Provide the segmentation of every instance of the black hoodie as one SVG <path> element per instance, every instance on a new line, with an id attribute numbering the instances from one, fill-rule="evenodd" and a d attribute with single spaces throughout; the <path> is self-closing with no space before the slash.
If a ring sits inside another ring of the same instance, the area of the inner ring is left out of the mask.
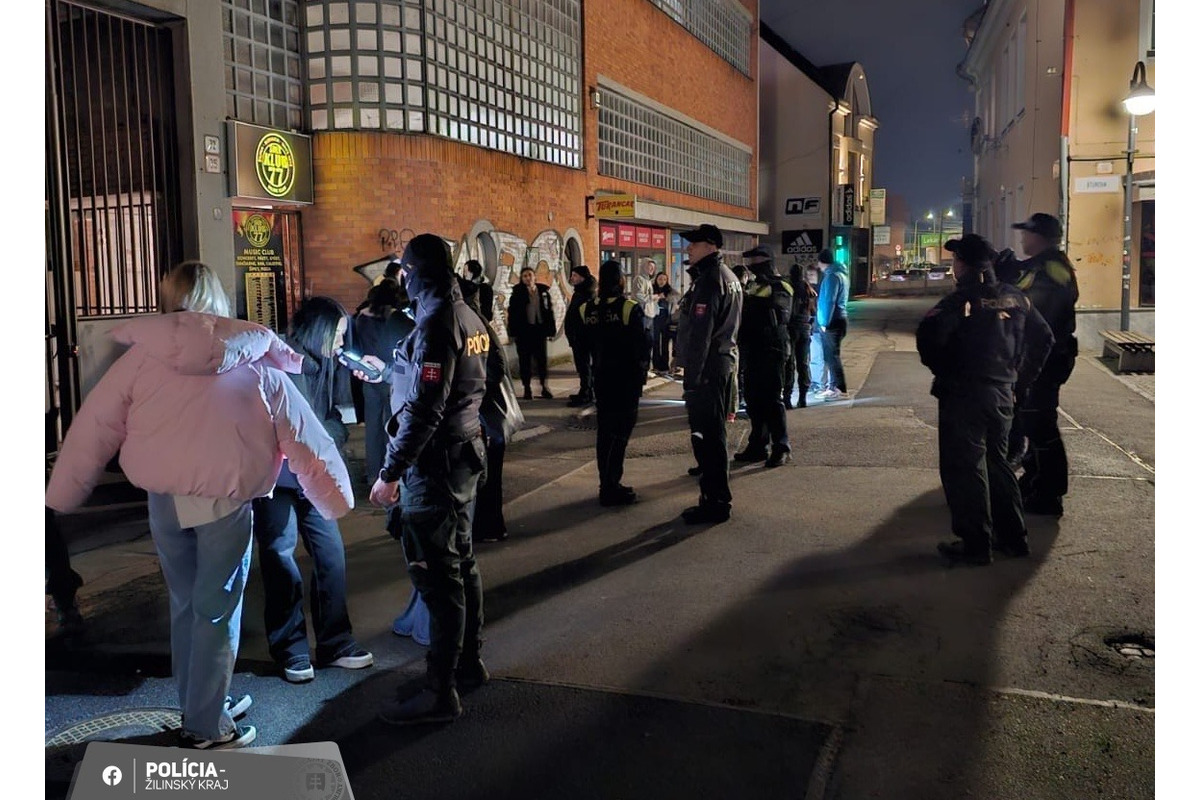
<path id="1" fill-rule="evenodd" d="M 392 409 L 397 409 L 386 427 L 390 437 L 380 478 L 389 482 L 399 480 L 407 468 L 421 459 L 423 452 L 437 452 L 451 443 L 470 441 L 479 435 L 479 407 L 485 392 L 486 361 L 490 345 L 487 329 L 480 316 L 466 305 L 451 266 L 449 249 L 443 240 L 431 234 L 421 234 L 410 242 L 401 259 L 407 271 L 406 288 L 415 310 L 415 328 L 397 349 L 392 378 Z M 425 448 L 432 440 L 434 448 Z"/>

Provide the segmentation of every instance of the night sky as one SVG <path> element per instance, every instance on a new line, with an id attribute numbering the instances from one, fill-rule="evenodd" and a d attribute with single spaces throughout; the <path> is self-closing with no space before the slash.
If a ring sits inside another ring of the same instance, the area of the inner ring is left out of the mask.
<path id="1" fill-rule="evenodd" d="M 881 124 L 876 136 L 874 187 L 888 189 L 889 207 L 894 196 L 901 195 L 915 214 L 940 207 L 958 209 L 961 204 L 961 178 L 973 174 L 968 131 L 973 114 L 973 98 L 967 83 L 956 75 L 955 67 L 966 55 L 961 24 L 984 3 L 980 0 L 760 0 L 761 20 L 818 67 L 855 60 L 864 66 L 874 114 Z"/>

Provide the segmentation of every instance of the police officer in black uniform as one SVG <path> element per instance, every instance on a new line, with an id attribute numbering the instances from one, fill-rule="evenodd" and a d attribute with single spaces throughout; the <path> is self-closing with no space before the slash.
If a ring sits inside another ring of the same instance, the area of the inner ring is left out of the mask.
<path id="1" fill-rule="evenodd" d="M 602 506 L 628 505 L 636 501 L 637 496 L 633 489 L 621 484 L 626 448 L 637 419 L 638 405 L 650 364 L 650 345 L 645 333 L 644 315 L 639 303 L 625 297 L 625 285 L 620 262 L 608 259 L 599 268 L 598 296 L 585 302 L 579 311 L 582 324 L 581 335 L 594 360 L 597 422 L 596 452 L 600 483 L 599 501 Z"/>
<path id="2" fill-rule="evenodd" d="M 1028 259 L 1018 264 L 1015 286 L 1026 294 L 1053 331 L 1056 343 L 1039 377 L 1020 401 L 1018 422 L 1028 442 L 1020 485 L 1026 513 L 1061 516 L 1063 512 L 1062 497 L 1068 492 L 1068 461 L 1058 425 L 1057 413 L 1061 387 L 1072 373 L 1078 352 L 1078 344 L 1075 335 L 1075 307 L 1079 294 L 1075 269 L 1061 248 L 1062 228 L 1058 219 L 1048 214 L 1035 213 L 1026 221 L 1014 224 L 1013 228 L 1022 231 L 1022 247 Z"/>
<path id="3" fill-rule="evenodd" d="M 480 404 L 485 393 L 486 363 L 490 342 L 484 321 L 465 304 L 451 265 L 449 248 L 440 237 L 424 233 L 411 240 L 402 257 L 407 291 L 415 308 L 415 329 L 396 349 L 392 380 L 392 404 L 396 412 L 388 423 L 389 441 L 383 467 L 369 497 L 374 504 L 389 507 L 389 529 L 402 543 L 410 577 L 430 611 L 430 637 L 425 686 L 417 693 L 384 706 L 378 717 L 386 723 L 400 725 L 454 720 L 462 711 L 456 685 L 477 686 L 490 677 L 480 658 L 482 614 L 482 584 L 472 548 L 471 512 L 486 460 L 480 429 Z"/>
<path id="4" fill-rule="evenodd" d="M 741 254 L 752 276 L 745 289 L 742 316 L 737 336 L 739 358 L 743 367 L 746 408 L 750 423 L 750 433 L 745 449 L 732 456 L 736 462 L 749 463 L 765 461 L 767 467 L 777 467 L 791 460 L 782 392 L 785 370 L 791 347 L 791 339 L 788 328 L 793 302 L 793 288 L 775 272 L 771 247 L 762 244 Z"/>
<path id="5" fill-rule="evenodd" d="M 723 522 L 729 519 L 732 501 L 729 479 L 726 421 L 736 392 L 737 348 L 735 340 L 741 317 L 743 298 L 742 284 L 722 261 L 720 249 L 723 245 L 723 236 L 716 226 L 705 224 L 680 235 L 688 242 L 686 249 L 690 264 L 688 272 L 693 284 L 690 294 L 681 301 L 679 328 L 676 341 L 677 364 L 682 365 L 684 397 L 693 444 L 700 471 L 700 499 L 698 505 L 685 510 L 682 515 L 686 523 Z"/>
<path id="6" fill-rule="evenodd" d="M 954 255 L 956 290 L 938 303 L 923 319 L 917 329 L 917 345 L 921 360 L 934 374 L 932 393 L 938 399 L 939 469 L 957 541 L 940 543 L 937 550 L 950 561 L 978 565 L 991 564 L 993 549 L 1018 558 L 1030 554 L 1016 477 L 1006 458 L 1009 429 L 1012 421 L 1014 397 L 1034 381 L 1053 343 L 1049 328 L 1024 295 L 1011 286 L 997 282 L 990 262 L 994 255 L 988 242 L 973 233 L 945 244 Z"/>

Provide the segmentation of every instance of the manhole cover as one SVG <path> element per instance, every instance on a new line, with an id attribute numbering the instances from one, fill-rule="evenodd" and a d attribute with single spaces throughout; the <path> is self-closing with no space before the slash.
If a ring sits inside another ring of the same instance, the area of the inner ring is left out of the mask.
<path id="1" fill-rule="evenodd" d="M 46 737 L 45 754 L 46 783 L 69 783 L 76 767 L 83 759 L 88 742 L 97 741 L 135 740 L 139 743 L 167 746 L 174 742 L 174 737 L 169 734 L 180 727 L 180 710 L 171 708 L 140 708 L 116 711 L 69 724 Z"/>
<path id="2" fill-rule="evenodd" d="M 1154 659 L 1154 642 L 1152 637 L 1140 634 L 1125 634 L 1123 635 L 1106 637 L 1105 643 L 1119 654 L 1130 659 Z"/>
<path id="3" fill-rule="evenodd" d="M 68 747 L 80 743 L 99 740 L 106 741 L 149 735 L 180 728 L 180 710 L 168 708 L 143 708 L 113 712 L 73 723 L 47 737 L 46 748 Z"/>

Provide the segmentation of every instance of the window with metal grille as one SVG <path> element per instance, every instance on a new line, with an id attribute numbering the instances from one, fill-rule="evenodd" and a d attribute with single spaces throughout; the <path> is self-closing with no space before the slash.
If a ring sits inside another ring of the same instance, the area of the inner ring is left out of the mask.
<path id="1" fill-rule="evenodd" d="M 387 129 L 428 133 L 568 167 L 582 167 L 581 32 L 580 0 L 355 0 L 351 2 L 315 1 L 305 7 L 311 129 Z"/>
<path id="2" fill-rule="evenodd" d="M 751 151 L 734 145 L 609 89 L 601 91 L 599 118 L 599 172 L 604 175 L 744 207 L 750 206 L 749 186 Z"/>
<path id="3" fill-rule="evenodd" d="M 745 75 L 750 76 L 750 60 L 752 19 L 732 0 L 651 0 L 651 2 L 721 57 Z"/>
<path id="4" fill-rule="evenodd" d="M 299 0 L 222 0 L 222 14 L 227 112 L 229 117 L 244 122 L 283 129 L 300 129 L 303 122 L 303 99 L 301 77 L 300 18 Z"/>

